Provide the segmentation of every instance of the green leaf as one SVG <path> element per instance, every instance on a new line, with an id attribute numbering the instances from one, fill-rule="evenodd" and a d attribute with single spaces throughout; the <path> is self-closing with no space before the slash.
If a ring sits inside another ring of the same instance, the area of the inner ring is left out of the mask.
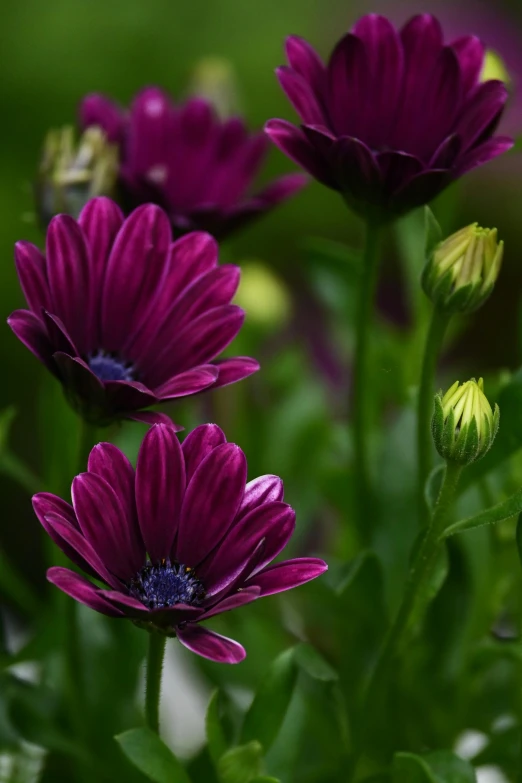
<path id="1" fill-rule="evenodd" d="M 221 758 L 218 765 L 218 773 L 221 783 L 250 783 L 261 775 L 262 757 L 263 748 L 260 743 L 256 741 L 252 741 L 247 744 L 239 746 L 228 751 Z"/>
<path id="2" fill-rule="evenodd" d="M 516 540 L 519 557 L 522 565 L 522 514 L 520 514 L 517 522 L 516 535 Z"/>
<path id="3" fill-rule="evenodd" d="M 241 735 L 241 742 L 245 743 L 254 740 L 258 740 L 266 752 L 271 746 L 278 734 L 287 712 L 294 690 L 297 673 L 295 658 L 295 649 L 293 648 L 284 652 L 274 661 L 256 693 L 253 701 L 245 717 Z"/>
<path id="4" fill-rule="evenodd" d="M 425 760 L 418 756 L 408 753 L 399 753 L 394 756 L 392 771 L 392 783 L 442 783 L 433 774 Z"/>
<path id="5" fill-rule="evenodd" d="M 503 520 L 508 519 L 522 512 L 522 488 L 509 498 L 482 512 L 453 524 L 448 527 L 443 534 L 443 538 L 446 538 L 457 533 L 480 527 L 484 525 L 494 524 Z"/>
<path id="6" fill-rule="evenodd" d="M 334 682 L 339 679 L 338 674 L 335 670 L 312 645 L 305 643 L 301 643 L 295 647 L 295 662 L 301 669 L 314 679 L 325 682 Z"/>
<path id="7" fill-rule="evenodd" d="M 426 205 L 424 211 L 425 221 L 425 252 L 426 258 L 429 258 L 437 245 L 442 241 L 442 230 L 431 209 Z"/>
<path id="8" fill-rule="evenodd" d="M 441 783 L 476 783 L 476 776 L 475 771 L 472 765 L 462 759 L 452 752 L 443 750 L 432 752 L 423 757 L 429 767 Z"/>
<path id="9" fill-rule="evenodd" d="M 158 736 L 148 728 L 135 728 L 114 737 L 119 744 L 123 752 L 129 761 L 155 783 L 190 783 L 190 779 L 184 768 L 172 752 Z"/>
<path id="10" fill-rule="evenodd" d="M 281 781 L 280 780 L 273 777 L 265 776 L 259 776 L 253 779 L 252 779 L 251 783 L 281 783 Z"/>
<path id="11" fill-rule="evenodd" d="M 206 716 L 206 732 L 209 752 L 214 763 L 217 764 L 219 760 L 227 750 L 228 744 L 225 731 L 221 721 L 220 710 L 220 702 L 221 696 L 220 692 L 217 688 L 212 695 L 209 704 Z"/>

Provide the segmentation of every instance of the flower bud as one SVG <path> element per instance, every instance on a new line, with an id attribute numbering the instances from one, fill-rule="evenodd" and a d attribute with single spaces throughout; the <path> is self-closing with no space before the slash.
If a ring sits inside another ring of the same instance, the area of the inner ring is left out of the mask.
<path id="1" fill-rule="evenodd" d="M 458 313 L 471 313 L 483 304 L 491 292 L 499 273 L 503 254 L 503 242 L 497 242 L 497 230 L 481 228 L 475 223 L 460 230 L 436 246 L 423 271 L 422 280 L 423 289 L 436 307 L 449 314 Z"/>
<path id="2" fill-rule="evenodd" d="M 102 130 L 95 126 L 87 128 L 76 144 L 74 129 L 68 126 L 58 130 L 51 130 L 45 140 L 36 191 L 39 213 L 42 221 L 46 226 L 53 216 L 60 213 L 67 213 L 76 218 L 87 201 L 96 196 L 114 196 L 118 170 L 118 154 L 116 146 L 108 143 Z"/>
<path id="3" fill-rule="evenodd" d="M 477 382 L 473 379 L 460 385 L 458 381 L 451 386 L 444 396 L 440 393 L 435 396 L 435 407 L 432 423 L 432 432 L 437 451 L 446 460 L 466 465 L 479 459 L 486 454 L 493 442 L 499 426 L 499 407 L 495 405 L 494 413 L 483 391 L 483 382 L 482 378 Z"/>
<path id="4" fill-rule="evenodd" d="M 211 103 L 221 118 L 226 119 L 240 112 L 240 98 L 236 75 L 233 66 L 227 59 L 219 57 L 206 57 L 199 61 L 194 69 L 189 90 L 191 94 L 205 99 Z"/>

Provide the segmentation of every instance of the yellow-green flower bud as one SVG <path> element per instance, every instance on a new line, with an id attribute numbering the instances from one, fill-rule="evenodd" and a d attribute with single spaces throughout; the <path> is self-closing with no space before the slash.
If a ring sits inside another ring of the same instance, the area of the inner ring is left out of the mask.
<path id="1" fill-rule="evenodd" d="M 499 409 L 497 404 L 493 410 L 483 391 L 483 382 L 482 378 L 477 382 L 473 379 L 462 384 L 455 382 L 444 395 L 440 392 L 435 398 L 435 407 L 432 423 L 432 432 L 437 451 L 446 460 L 466 465 L 479 459 L 486 454 L 493 442 L 499 426 Z"/>
<path id="2" fill-rule="evenodd" d="M 226 119 L 240 112 L 240 95 L 235 71 L 231 62 L 225 58 L 217 57 L 207 57 L 200 60 L 194 69 L 189 89 L 191 94 L 208 100 L 214 107 L 221 118 Z"/>
<path id="3" fill-rule="evenodd" d="M 55 214 L 66 213 L 76 218 L 87 201 L 96 196 L 114 196 L 118 172 L 118 151 L 115 145 L 109 144 L 102 130 L 95 126 L 87 128 L 76 143 L 74 129 L 68 126 L 61 129 L 51 130 L 45 139 L 36 190 L 40 217 L 45 226 Z"/>
<path id="4" fill-rule="evenodd" d="M 425 267 L 422 277 L 422 285 L 425 292 L 437 308 L 449 314 L 456 313 L 471 313 L 483 304 L 492 291 L 500 270 L 503 253 L 503 242 L 497 242 L 497 229 L 481 228 L 475 223 L 460 230 L 436 246 Z"/>

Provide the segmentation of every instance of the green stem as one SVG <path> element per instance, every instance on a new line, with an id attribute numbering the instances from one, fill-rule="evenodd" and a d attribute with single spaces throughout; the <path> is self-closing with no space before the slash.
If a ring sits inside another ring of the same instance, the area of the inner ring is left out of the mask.
<path id="1" fill-rule="evenodd" d="M 418 478 L 417 492 L 418 496 L 418 509 L 420 528 L 424 527 L 428 520 L 428 509 L 425 497 L 425 486 L 432 467 L 433 448 L 431 430 L 431 420 L 433 413 L 435 376 L 437 363 L 450 316 L 436 308 L 433 312 L 425 343 L 418 399 L 417 432 Z"/>
<path id="2" fill-rule="evenodd" d="M 369 509 L 371 498 L 370 465 L 368 449 L 368 438 L 371 426 L 371 385 L 369 355 L 368 347 L 373 305 L 379 265 L 380 225 L 368 220 L 366 231 L 366 237 L 356 323 L 356 340 L 353 372 L 353 402 L 354 464 L 354 484 L 356 496 L 357 519 L 359 532 L 363 541 L 367 542 L 371 531 L 368 521 L 372 516 Z"/>
<path id="3" fill-rule="evenodd" d="M 352 780 L 355 778 L 359 761 L 366 747 L 372 718 L 377 714 L 380 700 L 385 693 L 392 668 L 399 653 L 419 598 L 433 571 L 441 545 L 441 537 L 447 525 L 448 519 L 453 503 L 459 479 L 463 468 L 455 462 L 447 462 L 444 479 L 432 518 L 416 554 L 410 570 L 403 597 L 397 616 L 387 635 L 367 689 L 364 703 L 358 747 L 354 758 Z"/>
<path id="4" fill-rule="evenodd" d="M 159 708 L 160 704 L 162 672 L 163 666 L 166 643 L 166 637 L 156 633 L 150 633 L 149 638 L 149 646 L 147 662 L 146 683 L 146 698 L 145 707 L 146 721 L 149 728 L 159 735 Z"/>
<path id="5" fill-rule="evenodd" d="M 0 472 L 13 480 L 30 495 L 43 491 L 44 483 L 23 461 L 14 454 L 8 452 L 3 454 L 0 460 Z"/>

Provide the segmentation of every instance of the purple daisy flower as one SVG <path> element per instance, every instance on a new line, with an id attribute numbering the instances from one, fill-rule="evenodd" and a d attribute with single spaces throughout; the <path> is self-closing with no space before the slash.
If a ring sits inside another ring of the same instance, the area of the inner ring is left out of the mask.
<path id="1" fill-rule="evenodd" d="M 53 494 L 39 493 L 33 497 L 34 512 L 51 538 L 96 584 L 67 568 L 53 567 L 47 572 L 48 580 L 79 602 L 111 617 L 127 617 L 142 627 L 178 638 L 182 644 L 201 656 L 220 662 L 237 663 L 247 654 L 241 645 L 198 624 L 206 619 L 266 596 L 296 587 L 322 574 L 328 567 L 318 558 L 301 558 L 270 564 L 290 540 L 295 524 L 295 512 L 283 500 L 283 482 L 276 476 L 266 475 L 246 483 L 247 467 L 244 453 L 235 444 L 227 443 L 224 434 L 215 424 L 200 425 L 180 444 L 173 428 L 159 423 L 148 431 L 139 451 L 136 472 L 121 451 L 107 442 L 96 445 L 90 453 L 87 472 L 75 477 L 72 486 L 72 506 Z"/>
<path id="2" fill-rule="evenodd" d="M 399 215 L 428 202 L 453 181 L 468 171 L 487 162 L 510 148 L 513 142 L 510 138 L 493 136 L 509 94 L 501 81 L 479 82 L 484 56 L 484 46 L 475 36 L 464 36 L 445 46 L 441 28 L 435 17 L 426 14 L 414 17 L 398 33 L 387 18 L 371 14 L 361 18 L 350 32 L 338 42 L 326 67 L 309 43 L 297 37 L 290 37 L 285 45 L 289 64 L 278 69 L 277 74 L 282 87 L 303 121 L 300 128 L 280 119 L 269 120 L 265 129 L 272 141 L 287 155 L 327 186 L 339 191 L 356 212 L 380 220 Z"/>
<path id="3" fill-rule="evenodd" d="M 126 210 L 146 202 L 158 203 L 167 211 L 176 233 L 181 234 L 197 229 L 207 231 L 221 238 L 268 211 L 294 194 L 306 184 L 307 178 L 301 174 L 291 174 L 278 179 L 254 195 L 246 195 L 264 160 L 268 145 L 263 133 L 249 134 L 241 117 L 219 120 L 210 102 L 200 98 L 192 98 L 180 106 L 173 105 L 167 94 L 157 87 L 149 87 L 137 94 L 128 113 L 104 96 L 97 94 L 88 95 L 80 106 L 80 123 L 83 128 L 97 126 L 103 129 L 109 141 L 118 144 L 120 156 L 119 181 L 122 201 Z"/>
<path id="4" fill-rule="evenodd" d="M 259 369 L 256 360 L 243 357 L 212 361 L 238 334 L 244 319 L 244 311 L 230 303 L 239 282 L 240 268 L 230 265 L 217 266 L 218 248 L 211 235 L 197 231 L 172 243 L 170 222 L 158 205 L 143 205 L 125 220 L 118 206 L 107 197 L 90 200 L 77 221 L 66 215 L 55 216 L 48 227 L 45 256 L 36 246 L 24 241 L 16 244 L 15 257 L 20 282 L 30 309 L 15 311 L 7 321 L 21 342 L 60 380 L 72 405 L 87 421 L 101 426 L 123 417 L 149 422 L 170 420 L 163 414 L 142 411 L 149 406 L 241 380 Z"/>

